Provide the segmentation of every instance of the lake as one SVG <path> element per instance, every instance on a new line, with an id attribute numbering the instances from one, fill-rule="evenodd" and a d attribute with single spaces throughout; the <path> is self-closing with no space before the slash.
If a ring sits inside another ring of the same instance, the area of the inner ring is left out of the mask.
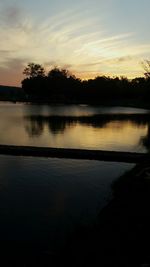
<path id="1" fill-rule="evenodd" d="M 0 183 L 0 240 L 33 241 L 49 241 L 49 246 L 53 250 L 57 249 L 65 241 L 69 234 L 76 230 L 77 226 L 86 225 L 95 221 L 100 211 L 112 198 L 112 192 L 111 187 L 112 183 L 126 171 L 130 170 L 134 165 L 132 164 L 103 162 L 84 160 L 56 159 L 52 159 L 25 157 L 4 156 L 0 156 L 0 171 L 1 169 Z"/>
<path id="2" fill-rule="evenodd" d="M 144 114 L 148 114 L 149 111 L 142 109 L 118 107 L 94 107 L 82 105 L 58 106 L 37 105 L 4 103 L 0 103 L 0 114 L 1 118 L 0 125 L 0 143 L 3 144 L 26 145 L 37 146 L 56 147 L 73 148 L 107 150 L 143 152 L 147 152 L 149 150 L 150 128 L 149 118 L 144 118 Z M 136 117 L 132 117 L 135 113 Z M 126 115 L 124 116 L 118 116 L 116 115 Z M 141 113 L 143 117 L 140 118 Z"/>
<path id="3" fill-rule="evenodd" d="M 90 224 L 95 221 L 101 209 L 112 199 L 113 193 L 111 187 L 113 182 L 126 172 L 134 167 L 134 164 L 130 164 L 110 162 L 103 162 L 91 160 L 80 160 L 24 157 L 6 156 L 0 155 L 0 168 L 1 172 L 0 181 L 0 240 L 41 241 L 48 241 L 52 250 L 58 249 L 58 245 L 63 244 L 69 234 L 75 231 L 78 226 Z M 0 144 L 28 145 L 37 146 L 93 149 L 147 152 L 149 149 L 150 132 L 148 111 L 143 109 L 116 107 L 94 107 L 82 105 L 59 106 L 35 105 L 19 103 L 14 104 L 10 103 L 0 103 Z"/>

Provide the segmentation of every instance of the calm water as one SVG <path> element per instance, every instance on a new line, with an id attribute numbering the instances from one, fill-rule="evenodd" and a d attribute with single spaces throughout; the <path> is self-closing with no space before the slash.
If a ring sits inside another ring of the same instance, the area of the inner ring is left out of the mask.
<path id="1" fill-rule="evenodd" d="M 126 171 L 132 168 L 133 164 L 116 163 L 80 160 L 58 159 L 52 159 L 24 157 L 0 156 L 0 240 L 48 240 L 53 249 L 65 241 L 66 237 L 80 225 L 89 223 L 95 220 L 100 210 L 109 202 L 112 197 L 111 184 Z M 145 152 L 149 150 L 150 131 L 149 122 L 144 116 L 139 118 L 140 114 L 145 114 L 149 111 L 139 109 L 125 108 L 108 108 L 71 105 L 73 106 L 43 106 L 23 104 L 0 103 L 0 144 L 7 144 L 60 147 L 84 148 L 97 149 L 131 151 L 140 151 Z M 124 118 L 117 114 L 126 114 Z M 127 114 L 138 114 L 136 117 Z"/>
<path id="2" fill-rule="evenodd" d="M 133 164 L 110 163 L 95 161 L 59 159 L 49 159 L 24 157 L 0 156 L 0 168 L 1 172 L 0 179 L 0 240 L 48 240 L 54 249 L 61 242 L 63 242 L 69 233 L 75 230 L 78 225 L 90 223 L 95 220 L 101 208 L 105 206 L 112 197 L 111 186 L 112 182 L 125 172 L 133 167 Z"/>
<path id="3" fill-rule="evenodd" d="M 110 150 L 133 151 L 144 152 L 148 151 L 150 146 L 150 122 L 145 119 L 142 120 L 137 117 L 135 118 L 129 116 L 124 118 L 116 117 L 115 114 L 144 114 L 149 112 L 147 110 L 132 108 L 113 107 L 109 108 L 101 107 L 93 107 L 81 105 L 63 106 L 46 106 L 22 104 L 0 103 L 0 143 L 3 144 L 31 145 L 36 146 L 42 146 L 76 148 L 99 149 Z M 96 114 L 104 115 L 101 117 L 91 117 Z M 114 114 L 114 116 L 108 117 L 107 114 Z"/>

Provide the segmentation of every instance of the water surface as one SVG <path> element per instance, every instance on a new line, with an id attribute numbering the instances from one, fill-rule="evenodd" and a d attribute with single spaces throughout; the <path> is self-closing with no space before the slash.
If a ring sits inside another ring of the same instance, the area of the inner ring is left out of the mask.
<path id="1" fill-rule="evenodd" d="M 50 159 L 26 157 L 4 156 L 0 156 L 0 171 L 1 169 L 0 183 L 0 240 L 26 240 L 31 241 L 48 240 L 52 247 L 57 247 L 59 243 L 63 243 L 68 235 L 72 232 L 80 225 L 85 225 L 93 222 L 96 218 L 102 208 L 109 202 L 112 197 L 111 185 L 116 179 L 126 171 L 132 168 L 134 164 L 115 163 L 84 160 L 54 159 Z"/>
<path id="2" fill-rule="evenodd" d="M 144 117 L 149 111 L 142 109 L 118 107 L 95 107 L 83 105 L 57 106 L 22 104 L 0 103 L 0 114 L 1 118 L 0 123 L 0 143 L 3 144 L 26 145 L 39 146 L 72 148 L 91 149 L 98 149 L 122 151 L 128 151 L 145 152 L 149 151 L 150 143 L 150 125 L 149 118 Z M 136 113 L 136 117 L 132 116 Z M 125 116 L 121 116 L 123 113 Z"/>

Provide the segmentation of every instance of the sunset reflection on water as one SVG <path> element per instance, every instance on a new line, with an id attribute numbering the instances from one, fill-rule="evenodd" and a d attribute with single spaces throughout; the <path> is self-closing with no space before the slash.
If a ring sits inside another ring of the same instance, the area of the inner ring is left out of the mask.
<path id="1" fill-rule="evenodd" d="M 66 106 L 50 107 L 42 107 L 44 106 L 18 104 L 14 105 L 13 104 L 7 105 L 4 104 L 0 106 L 1 119 L 0 126 L 0 144 L 6 144 L 25 145 L 54 147 L 77 148 L 86 149 L 126 151 L 132 151 L 145 152 L 148 150 L 147 143 L 142 141 L 145 138 L 147 138 L 149 131 L 149 124 L 148 120 L 144 120 L 138 119 L 138 115 L 135 120 L 134 118 L 129 116 L 126 118 L 116 118 L 103 115 L 106 111 L 110 114 L 117 114 L 117 108 L 103 108 L 105 109 L 85 106 L 80 106 L 68 107 L 68 112 Z M 102 115 L 102 117 L 94 117 L 94 112 Z M 130 113 L 139 111 L 129 108 Z M 124 111 L 118 108 L 118 113 Z M 124 112 L 127 114 L 127 107 Z M 146 111 L 141 110 L 141 113 Z"/>

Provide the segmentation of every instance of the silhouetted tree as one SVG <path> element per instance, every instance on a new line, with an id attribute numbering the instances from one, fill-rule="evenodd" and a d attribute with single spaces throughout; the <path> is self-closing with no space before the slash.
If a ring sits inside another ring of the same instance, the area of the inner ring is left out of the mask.
<path id="1" fill-rule="evenodd" d="M 24 91 L 27 96 L 29 101 L 59 103 L 78 103 L 101 104 L 122 104 L 129 103 L 129 99 L 133 103 L 140 103 L 143 99 L 143 103 L 149 105 L 150 97 L 150 61 L 144 61 L 144 68 L 146 72 L 144 77 L 139 77 L 129 81 L 126 77 L 115 77 L 113 78 L 105 76 L 99 76 L 94 79 L 90 79 L 86 81 L 82 81 L 71 74 L 69 70 L 63 69 L 56 67 L 50 70 L 46 76 L 45 71 L 43 67 L 39 64 L 29 63 L 23 73 L 27 76 L 22 82 L 22 87 Z"/>
<path id="2" fill-rule="evenodd" d="M 146 78 L 150 78 L 150 60 L 146 60 L 142 62 L 143 67 L 145 71 L 144 75 L 145 75 Z"/>
<path id="3" fill-rule="evenodd" d="M 53 69 L 48 72 L 48 77 L 51 78 L 67 78 L 71 77 L 71 73 L 67 70 L 65 69 L 61 69 L 57 67 L 54 67 Z"/>
<path id="4" fill-rule="evenodd" d="M 44 77 L 45 75 L 45 71 L 43 67 L 39 64 L 29 63 L 27 67 L 24 69 L 23 73 L 26 77 L 30 78 L 34 78 L 38 76 L 40 76 Z"/>

